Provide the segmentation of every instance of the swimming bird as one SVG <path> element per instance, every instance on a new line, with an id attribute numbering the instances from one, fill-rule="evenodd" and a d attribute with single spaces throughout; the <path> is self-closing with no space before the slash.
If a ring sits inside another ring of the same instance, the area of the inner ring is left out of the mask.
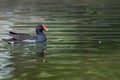
<path id="1" fill-rule="evenodd" d="M 46 42 L 47 39 L 45 34 L 44 34 L 43 30 L 48 31 L 48 30 L 44 24 L 38 24 L 38 26 L 36 28 L 36 36 L 28 35 L 30 34 L 18 33 L 10 31 L 9 30 L 9 35 L 13 38 L 5 39 L 1 39 L 4 41 L 10 44 L 12 41 L 14 44 L 19 43 L 39 43 Z"/>

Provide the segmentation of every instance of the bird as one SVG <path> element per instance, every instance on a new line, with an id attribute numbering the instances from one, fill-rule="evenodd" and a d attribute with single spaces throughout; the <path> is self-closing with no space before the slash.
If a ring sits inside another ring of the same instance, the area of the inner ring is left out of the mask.
<path id="1" fill-rule="evenodd" d="M 48 41 L 47 40 L 46 36 L 43 31 L 46 30 L 44 31 L 48 31 L 48 28 L 43 24 L 38 24 L 36 28 L 36 36 L 33 36 L 28 34 L 22 33 L 18 33 L 11 31 L 9 31 L 9 35 L 13 38 L 5 39 L 1 39 L 4 41 L 8 43 L 8 44 L 13 43 L 15 44 L 20 43 L 40 43 Z"/>

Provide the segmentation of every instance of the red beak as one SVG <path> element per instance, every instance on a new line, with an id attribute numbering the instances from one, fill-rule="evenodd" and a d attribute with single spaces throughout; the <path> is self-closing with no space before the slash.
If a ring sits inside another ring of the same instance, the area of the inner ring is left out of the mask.
<path id="1" fill-rule="evenodd" d="M 42 24 L 43 30 L 48 31 L 48 30 L 44 24 Z"/>

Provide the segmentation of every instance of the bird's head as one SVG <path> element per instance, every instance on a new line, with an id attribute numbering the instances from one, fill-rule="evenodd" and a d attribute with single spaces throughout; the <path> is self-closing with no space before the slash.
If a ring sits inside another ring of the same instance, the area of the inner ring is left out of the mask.
<path id="1" fill-rule="evenodd" d="M 37 33 L 44 31 L 42 30 L 48 31 L 48 30 L 44 24 L 39 24 L 36 28 L 36 33 L 39 34 Z"/>

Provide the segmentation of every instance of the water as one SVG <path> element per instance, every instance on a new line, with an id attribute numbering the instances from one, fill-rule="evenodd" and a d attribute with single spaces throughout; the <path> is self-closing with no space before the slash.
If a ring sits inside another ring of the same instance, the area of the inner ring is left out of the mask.
<path id="1" fill-rule="evenodd" d="M 120 72 L 119 68 L 120 64 L 120 26 L 119 16 L 120 11 L 119 7 L 119 0 L 114 1 L 112 0 L 102 0 L 98 1 L 90 0 L 52 0 L 53 1 L 47 0 L 0 0 L 0 28 L 1 26 L 0 33 L 0 38 L 9 38 L 8 31 L 12 31 L 31 34 L 31 35 L 35 35 L 35 28 L 38 23 L 43 23 L 48 27 L 49 31 L 45 33 L 48 39 L 46 43 L 44 43 L 40 46 L 32 45 L 34 44 L 28 45 L 10 45 L 1 40 L 0 43 L 0 80 L 119 80 Z"/>

